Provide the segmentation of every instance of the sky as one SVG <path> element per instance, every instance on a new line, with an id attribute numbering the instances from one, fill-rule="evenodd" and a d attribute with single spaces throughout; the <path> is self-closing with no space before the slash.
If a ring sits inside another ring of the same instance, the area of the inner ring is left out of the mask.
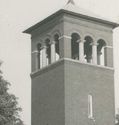
<path id="1" fill-rule="evenodd" d="M 26 125 L 30 125 L 31 121 L 31 81 L 30 77 L 31 67 L 31 48 L 30 35 L 26 34 L 23 34 L 22 31 L 23 31 L 29 27 L 40 21 L 49 15 L 50 15 L 58 10 L 64 6 L 67 2 L 67 0 L 0 0 L 0 59 L 3 63 L 1 69 L 2 69 L 4 78 L 11 83 L 10 92 L 10 93 L 14 93 L 19 99 L 18 101 L 23 110 L 21 116 Z M 97 14 L 103 17 L 109 18 L 113 21 L 117 21 L 119 24 L 119 0 L 74 0 L 76 4 L 80 7 L 96 13 Z M 115 78 L 115 103 L 117 109 L 119 106 L 119 48 L 119 28 L 114 29 L 114 56 Z"/>

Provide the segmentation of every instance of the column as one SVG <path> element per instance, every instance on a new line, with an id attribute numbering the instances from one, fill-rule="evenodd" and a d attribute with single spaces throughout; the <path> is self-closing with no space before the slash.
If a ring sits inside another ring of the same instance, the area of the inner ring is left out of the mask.
<path id="1" fill-rule="evenodd" d="M 38 51 L 36 50 L 32 52 L 32 70 L 33 72 L 38 70 Z"/>
<path id="2" fill-rule="evenodd" d="M 104 48 L 105 54 L 105 66 L 112 67 L 113 67 L 113 47 L 111 46 L 105 46 L 105 50 Z"/>
<path id="3" fill-rule="evenodd" d="M 92 62 L 93 64 L 97 64 L 97 45 L 98 44 L 94 43 L 92 45 Z"/>
<path id="4" fill-rule="evenodd" d="M 51 63 L 55 62 L 56 60 L 56 54 L 55 45 L 55 41 L 52 41 L 51 44 Z"/>
<path id="5" fill-rule="evenodd" d="M 38 51 L 37 56 L 38 65 L 38 69 L 42 68 L 41 67 L 40 64 L 41 64 L 40 60 L 41 62 L 40 57 L 40 51 Z"/>
<path id="6" fill-rule="evenodd" d="M 59 42 L 59 46 L 60 54 L 60 58 L 71 58 L 71 37 L 67 35 L 62 35 L 61 37 L 60 35 Z"/>
<path id="7" fill-rule="evenodd" d="M 87 60 L 87 63 L 91 63 L 92 56 L 91 55 L 87 55 L 85 59 Z"/>
<path id="8" fill-rule="evenodd" d="M 78 39 L 79 45 L 79 58 L 80 62 L 83 62 L 84 60 L 84 41 L 80 39 L 79 41 Z"/>
<path id="9" fill-rule="evenodd" d="M 47 65 L 47 59 L 46 50 L 47 48 L 45 44 L 44 44 L 42 48 L 42 67 L 48 66 Z"/>
<path id="10" fill-rule="evenodd" d="M 102 54 L 102 52 L 98 51 L 97 54 L 97 64 L 100 65 L 101 64 L 101 60 L 100 57 Z"/>

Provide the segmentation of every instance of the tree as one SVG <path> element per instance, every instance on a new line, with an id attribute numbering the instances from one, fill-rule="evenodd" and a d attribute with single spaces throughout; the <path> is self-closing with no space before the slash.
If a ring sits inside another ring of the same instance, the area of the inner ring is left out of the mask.
<path id="1" fill-rule="evenodd" d="M 17 99 L 15 95 L 11 94 L 8 92 L 9 90 L 10 83 L 5 80 L 4 79 L 2 76 L 1 70 L 0 72 L 0 125 L 23 125 L 23 122 L 20 120 L 19 113 L 21 110 L 20 106 L 19 108 L 18 105 Z"/>
<path id="2" fill-rule="evenodd" d="M 116 121 L 117 121 L 116 125 L 119 125 L 119 114 L 116 114 Z"/>

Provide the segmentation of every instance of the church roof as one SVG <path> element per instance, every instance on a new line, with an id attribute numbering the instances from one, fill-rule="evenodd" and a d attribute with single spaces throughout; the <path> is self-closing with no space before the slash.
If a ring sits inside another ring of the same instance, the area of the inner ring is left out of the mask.
<path id="1" fill-rule="evenodd" d="M 45 23 L 50 19 L 51 19 L 57 15 L 58 14 L 62 13 L 66 13 L 76 16 L 91 20 L 99 22 L 110 25 L 114 28 L 118 26 L 119 26 L 119 24 L 103 17 L 101 17 L 98 15 L 94 14 L 94 13 L 79 7 L 80 6 L 76 6 L 73 0 L 69 0 L 65 6 L 58 11 L 48 17 L 40 22 L 31 27 L 24 31 L 24 33 L 29 33 L 31 32 L 39 26 L 43 24 L 44 23 Z"/>
<path id="2" fill-rule="evenodd" d="M 76 3 L 72 0 L 68 0 L 67 4 L 71 3 L 72 4 L 74 5 Z"/>
<path id="3" fill-rule="evenodd" d="M 103 17 L 101 17 L 98 15 L 88 10 L 82 8 L 76 5 L 74 4 L 76 3 L 68 2 L 62 9 L 67 11 L 72 12 L 83 15 L 91 17 L 93 17 L 105 20 L 110 21 L 112 21 Z M 68 0 L 70 1 L 72 0 Z"/>

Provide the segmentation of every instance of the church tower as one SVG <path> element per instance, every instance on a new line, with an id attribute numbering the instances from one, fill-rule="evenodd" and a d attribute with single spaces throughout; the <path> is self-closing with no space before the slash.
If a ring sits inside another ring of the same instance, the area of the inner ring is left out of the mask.
<path id="1" fill-rule="evenodd" d="M 114 79 L 113 56 L 113 29 L 119 25 L 116 23 L 100 17 L 76 6 L 73 0 L 69 0 L 67 4 L 61 9 L 37 24 L 24 31 L 26 33 L 31 34 L 32 53 L 31 51 L 32 61 L 32 70 L 31 74 L 32 84 L 32 125 L 114 125 L 115 118 L 114 93 Z"/>

